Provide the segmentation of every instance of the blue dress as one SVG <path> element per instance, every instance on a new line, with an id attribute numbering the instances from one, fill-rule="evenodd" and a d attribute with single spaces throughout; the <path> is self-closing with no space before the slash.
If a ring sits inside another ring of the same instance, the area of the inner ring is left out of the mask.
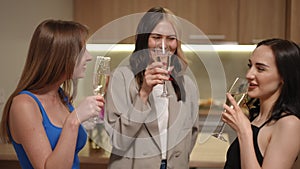
<path id="1" fill-rule="evenodd" d="M 35 95 L 28 91 L 23 91 L 19 93 L 22 94 L 27 94 L 33 98 L 37 103 L 39 107 L 42 114 L 43 120 L 43 125 L 49 141 L 51 145 L 52 150 L 54 150 L 59 138 L 62 131 L 62 128 L 57 127 L 52 124 L 49 119 L 41 103 Z M 72 169 L 78 169 L 80 168 L 80 164 L 78 156 L 78 153 L 84 146 L 86 144 L 87 136 L 85 129 L 80 125 L 79 129 L 78 134 L 75 152 L 74 159 L 72 167 Z M 22 145 L 15 142 L 11 137 L 13 145 L 20 163 L 21 167 L 24 169 L 33 169 L 33 166 L 32 166 L 30 161 L 27 156 L 25 150 L 24 150 Z M 74 108 L 69 102 L 68 107 L 70 112 L 71 112 L 75 109 Z M 62 92 L 61 88 L 58 92 Z M 64 99 L 67 100 L 67 98 Z"/>

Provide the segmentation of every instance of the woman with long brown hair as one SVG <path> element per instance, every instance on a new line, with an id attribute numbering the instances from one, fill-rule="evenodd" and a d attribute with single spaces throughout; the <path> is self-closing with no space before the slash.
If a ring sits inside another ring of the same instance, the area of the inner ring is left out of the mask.
<path id="1" fill-rule="evenodd" d="M 31 41 L 27 58 L 21 77 L 14 92 L 10 96 L 4 108 L 1 124 L 1 140 L 4 142 L 12 142 L 20 162 L 21 167 L 26 169 L 33 168 L 40 169 L 53 168 L 57 169 L 62 168 L 71 168 L 75 169 L 79 168 L 79 159 L 77 153 L 82 149 L 86 142 L 87 135 L 84 129 L 80 124 L 88 119 L 97 115 L 101 110 L 104 104 L 104 99 L 100 96 L 90 96 L 84 99 L 75 109 L 72 104 L 76 94 L 77 84 L 77 79 L 85 77 L 86 63 L 93 59 L 86 49 L 85 45 L 88 34 L 88 29 L 83 25 L 72 21 L 46 20 L 39 24 L 34 33 Z"/>
<path id="2" fill-rule="evenodd" d="M 110 157 L 109 168 L 116 169 L 122 168 L 139 169 L 164 169 L 169 168 L 180 169 L 189 168 L 189 156 L 194 146 L 199 129 L 198 116 L 198 89 L 194 79 L 187 75 L 187 62 L 181 47 L 180 31 L 178 23 L 178 19 L 170 10 L 160 7 L 154 7 L 147 11 L 141 19 L 138 25 L 136 35 L 135 49 L 129 59 L 129 65 L 124 65 L 117 68 L 114 72 L 111 77 L 107 94 L 107 100 L 105 117 L 107 130 L 111 139 L 113 149 Z M 155 50 L 166 50 L 170 48 L 170 61 L 163 62 L 155 61 Z M 161 93 L 163 92 L 164 84 L 170 97 L 161 97 Z M 168 70 L 163 68 L 169 62 L 172 68 Z"/>

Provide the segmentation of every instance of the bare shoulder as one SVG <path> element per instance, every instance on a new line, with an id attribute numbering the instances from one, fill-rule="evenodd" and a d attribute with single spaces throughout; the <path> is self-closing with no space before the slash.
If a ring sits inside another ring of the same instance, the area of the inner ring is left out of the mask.
<path id="1" fill-rule="evenodd" d="M 300 129 L 300 119 L 297 117 L 293 115 L 288 115 L 290 116 L 286 116 L 280 119 L 275 123 L 277 123 L 277 127 L 283 129 L 287 129 L 296 128 Z"/>
<path id="2" fill-rule="evenodd" d="M 34 99 L 30 96 L 26 94 L 22 94 L 15 96 L 12 102 L 11 109 L 11 113 L 15 113 L 22 112 L 23 115 L 28 111 L 32 112 L 38 110 L 39 110 L 38 105 Z"/>
<path id="3" fill-rule="evenodd" d="M 12 102 L 9 115 L 9 126 L 11 133 L 12 136 L 16 142 L 20 142 L 22 137 L 22 139 L 23 139 L 27 137 L 31 131 L 39 125 L 36 124 L 41 124 L 42 120 L 42 116 L 39 109 L 38 105 L 33 98 L 28 95 L 24 94 L 20 94 L 20 95 L 15 96 Z"/>
<path id="4" fill-rule="evenodd" d="M 274 131 L 284 137 L 285 136 L 294 136 L 298 135 L 300 140 L 300 132 L 299 134 L 300 128 L 300 119 L 297 117 L 293 115 L 289 115 L 289 116 L 284 117 L 280 119 L 276 122 L 275 129 Z"/>

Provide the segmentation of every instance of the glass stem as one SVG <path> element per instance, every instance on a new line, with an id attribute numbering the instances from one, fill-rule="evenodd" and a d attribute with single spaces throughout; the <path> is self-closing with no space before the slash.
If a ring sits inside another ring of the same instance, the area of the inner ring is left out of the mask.
<path id="1" fill-rule="evenodd" d="M 219 132 L 220 136 L 222 134 L 225 128 L 226 123 L 224 122 L 222 122 L 221 128 Z"/>
<path id="2" fill-rule="evenodd" d="M 166 95 L 167 94 L 166 87 L 166 82 L 164 80 L 163 89 L 163 94 Z"/>

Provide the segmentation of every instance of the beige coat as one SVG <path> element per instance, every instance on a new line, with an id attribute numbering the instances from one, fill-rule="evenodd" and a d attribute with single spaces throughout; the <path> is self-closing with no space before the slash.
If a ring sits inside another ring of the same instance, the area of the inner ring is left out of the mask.
<path id="1" fill-rule="evenodd" d="M 151 94 L 147 105 L 142 102 L 138 95 L 137 83 L 132 72 L 129 68 L 124 66 L 115 70 L 111 77 L 107 94 L 106 105 L 105 126 L 108 132 L 113 147 L 109 163 L 109 168 L 114 169 L 159 169 L 161 162 L 161 152 L 156 109 L 153 103 L 153 97 L 158 97 Z M 169 107 L 167 159 L 167 167 L 177 169 L 189 169 L 189 156 L 194 146 L 199 129 L 198 108 L 198 91 L 197 86 L 188 76 L 184 75 L 186 95 L 186 102 L 177 101 L 171 82 L 167 82 L 168 90 L 173 96 L 169 101 Z"/>

